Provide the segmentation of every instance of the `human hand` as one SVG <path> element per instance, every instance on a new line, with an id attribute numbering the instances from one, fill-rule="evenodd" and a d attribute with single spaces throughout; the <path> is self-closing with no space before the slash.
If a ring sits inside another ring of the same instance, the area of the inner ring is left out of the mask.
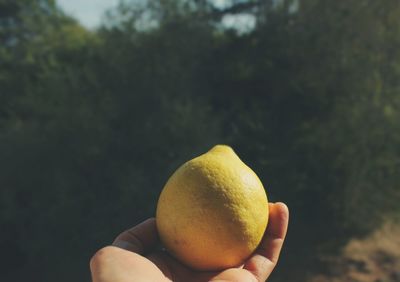
<path id="1" fill-rule="evenodd" d="M 220 271 L 202 272 L 193 270 L 182 264 L 164 251 L 158 250 L 159 240 L 154 217 L 149 219 L 134 227 L 122 233 L 117 237 L 112 246 L 108 246 L 101 249 L 91 258 L 90 265 L 93 282 L 131 282 L 152 281 L 156 282 L 169 281 L 214 281 L 241 281 L 264 281 L 269 277 L 277 262 L 285 237 L 288 225 L 289 213 L 287 206 L 282 203 L 269 203 L 269 209 L 270 213 L 268 226 L 260 245 L 251 257 L 246 260 L 242 266 L 235 268 L 231 268 Z"/>

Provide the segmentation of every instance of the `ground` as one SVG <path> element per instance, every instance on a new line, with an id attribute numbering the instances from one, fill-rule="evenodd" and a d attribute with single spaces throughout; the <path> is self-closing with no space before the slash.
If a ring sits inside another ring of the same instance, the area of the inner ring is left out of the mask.
<path id="1" fill-rule="evenodd" d="M 327 257 L 322 259 L 327 267 L 324 274 L 318 274 L 309 280 L 312 282 L 395 282 L 400 281 L 400 225 L 392 223 L 385 223 L 381 228 L 365 238 L 361 239 L 351 239 L 338 256 L 334 257 Z"/>

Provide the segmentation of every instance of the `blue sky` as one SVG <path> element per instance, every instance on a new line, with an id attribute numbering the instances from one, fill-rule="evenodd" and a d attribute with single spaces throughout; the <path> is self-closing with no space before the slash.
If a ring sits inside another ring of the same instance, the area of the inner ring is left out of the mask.
<path id="1" fill-rule="evenodd" d="M 58 5 L 67 13 L 72 16 L 79 20 L 85 27 L 92 29 L 97 27 L 101 22 L 103 14 L 106 10 L 116 6 L 121 0 L 57 0 Z M 254 25 L 254 17 L 250 17 L 245 15 L 239 15 L 235 16 L 229 16 L 225 17 L 223 21 L 226 26 L 236 27 L 240 30 L 250 30 Z M 223 7 L 230 3 L 230 0 L 214 0 L 214 3 L 216 6 Z"/>
<path id="2" fill-rule="evenodd" d="M 94 28 L 100 24 L 103 15 L 106 10 L 117 5 L 119 2 L 119 0 L 57 0 L 58 5 L 66 12 L 70 15 L 76 18 L 85 26 L 89 28 Z"/>

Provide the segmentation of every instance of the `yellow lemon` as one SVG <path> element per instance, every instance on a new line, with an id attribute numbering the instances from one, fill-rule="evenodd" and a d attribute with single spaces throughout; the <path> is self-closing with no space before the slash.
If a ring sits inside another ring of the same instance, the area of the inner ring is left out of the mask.
<path id="1" fill-rule="evenodd" d="M 217 145 L 208 152 L 185 163 L 170 177 L 160 195 L 156 213 L 156 222 L 161 240 L 167 250 L 176 258 L 193 269 L 202 270 L 215 270 L 238 266 L 255 251 L 261 240 L 268 222 L 268 202 L 266 193 L 261 182 L 257 176 L 248 166 L 244 164 L 230 147 L 225 145 Z"/>

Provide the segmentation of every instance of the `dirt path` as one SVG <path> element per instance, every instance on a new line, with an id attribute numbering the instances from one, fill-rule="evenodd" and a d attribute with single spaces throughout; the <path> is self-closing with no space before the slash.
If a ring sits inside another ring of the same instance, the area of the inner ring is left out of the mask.
<path id="1" fill-rule="evenodd" d="M 324 261 L 328 266 L 329 274 L 318 274 L 309 281 L 314 282 L 400 282 L 400 226 L 392 223 L 388 223 L 364 239 L 352 239 L 344 248 L 341 256 L 325 258 Z"/>

